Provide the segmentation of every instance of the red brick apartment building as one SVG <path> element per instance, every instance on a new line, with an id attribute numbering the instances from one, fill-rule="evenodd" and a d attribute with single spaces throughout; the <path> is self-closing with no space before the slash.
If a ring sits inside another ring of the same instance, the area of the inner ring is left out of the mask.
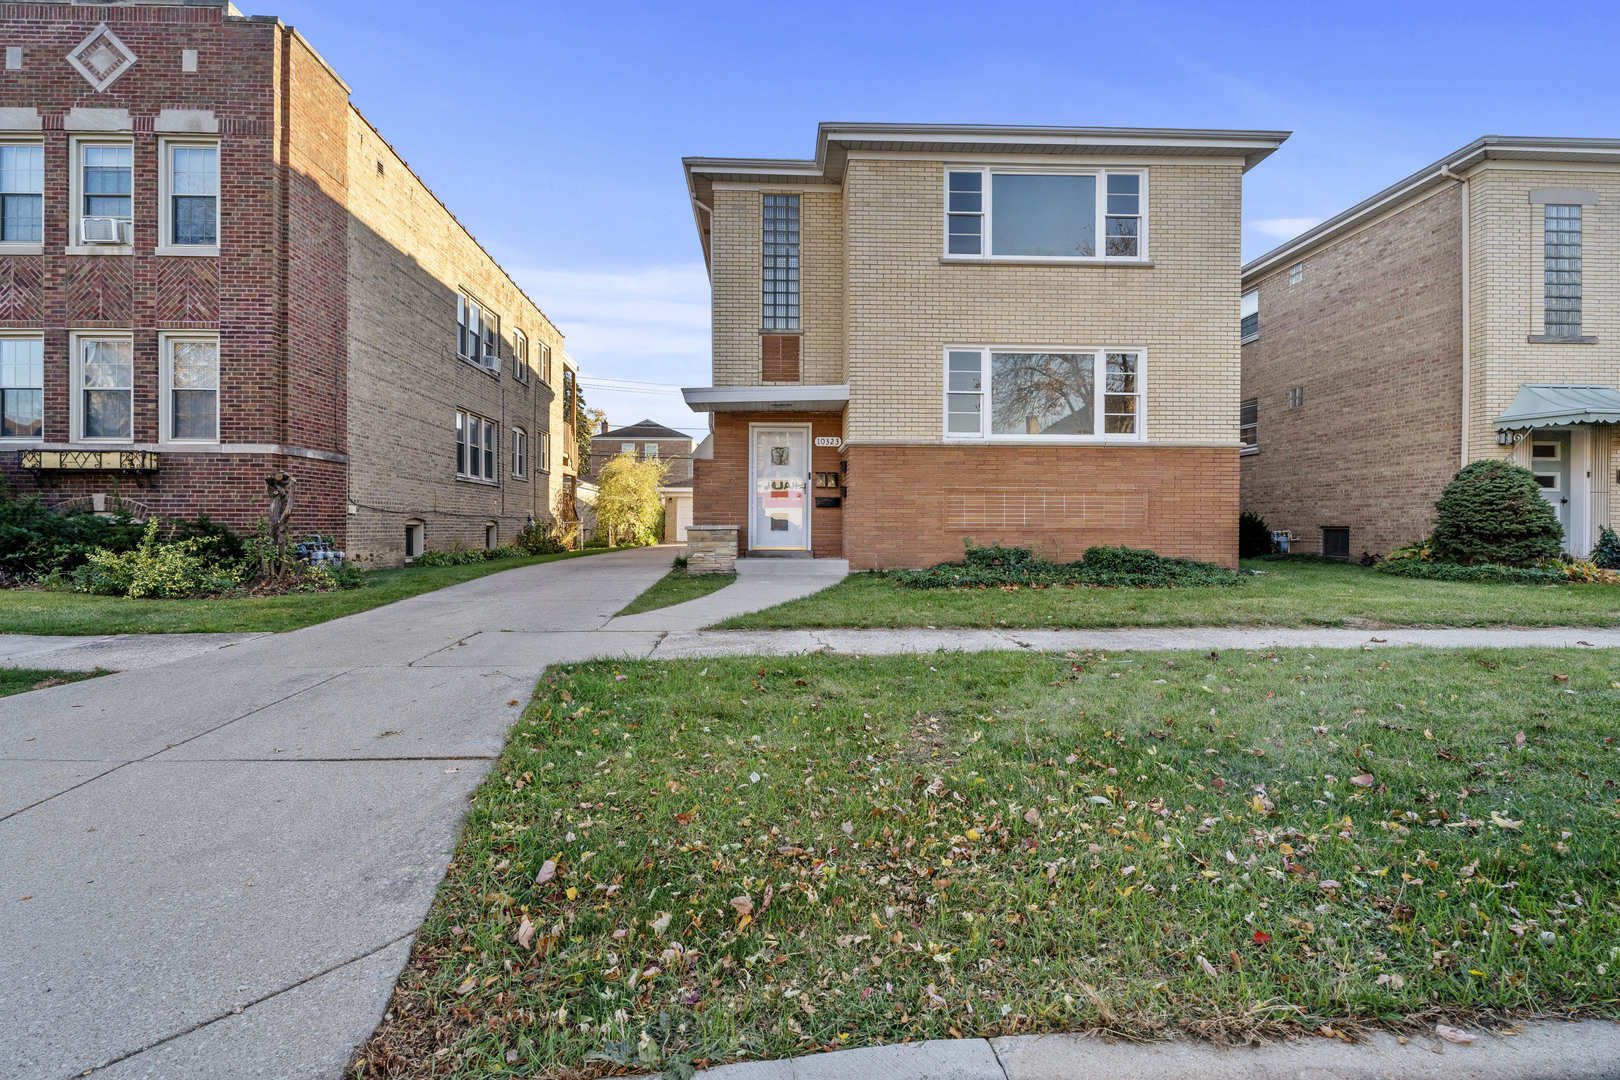
<path id="1" fill-rule="evenodd" d="M 298 480 L 294 530 L 334 534 L 350 554 L 393 566 L 429 548 L 504 543 L 528 521 L 569 515 L 575 459 L 570 416 L 576 372 L 563 351 L 563 337 L 349 102 L 349 88 L 297 31 L 273 17 L 244 17 L 224 0 L 150 0 L 128 5 L 0 3 L 0 464 L 14 492 L 101 508 L 117 498 L 163 518 L 205 514 L 239 529 L 251 528 L 265 511 L 264 477 L 283 470 Z"/>
<path id="2" fill-rule="evenodd" d="M 814 160 L 688 158 L 685 173 L 713 293 L 713 385 L 684 391 L 690 407 L 711 414 L 711 432 L 695 460 L 694 528 L 736 529 L 740 552 L 848 558 L 856 569 L 926 566 L 961 557 L 964 539 L 1032 546 L 1052 558 L 1075 559 L 1089 546 L 1123 544 L 1235 566 L 1239 509 L 1239 280 L 1242 177 L 1286 139 L 1286 132 L 823 123 Z"/>

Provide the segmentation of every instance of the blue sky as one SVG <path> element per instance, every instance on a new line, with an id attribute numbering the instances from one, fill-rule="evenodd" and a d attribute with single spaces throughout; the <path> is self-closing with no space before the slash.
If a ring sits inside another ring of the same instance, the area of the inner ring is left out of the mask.
<path id="1" fill-rule="evenodd" d="M 1252 257 L 1482 134 L 1620 137 L 1620 7 L 1595 3 L 1093 3 L 985 2 L 651 3 L 523 3 L 488 0 L 236 0 L 246 14 L 274 14 L 300 29 L 354 89 L 352 99 L 560 327 L 587 377 L 679 386 L 708 382 L 708 289 L 679 163 L 683 154 L 809 158 L 822 120 L 1291 129 L 1293 138 L 1245 178 L 1245 257 Z M 587 399 L 620 424 L 648 417 L 701 434 L 705 424 L 671 392 L 629 393 L 589 387 Z"/>

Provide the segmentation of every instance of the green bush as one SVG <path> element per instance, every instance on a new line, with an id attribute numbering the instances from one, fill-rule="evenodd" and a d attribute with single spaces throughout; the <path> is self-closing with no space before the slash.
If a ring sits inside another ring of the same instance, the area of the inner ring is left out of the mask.
<path id="1" fill-rule="evenodd" d="M 1238 519 L 1239 533 L 1239 557 L 1244 559 L 1260 557 L 1272 553 L 1271 530 L 1264 519 L 1252 511 L 1243 511 Z"/>
<path id="2" fill-rule="evenodd" d="M 558 523 L 544 523 L 531 521 L 521 531 L 513 543 L 526 555 L 538 555 L 559 553 L 570 549 L 572 539 L 577 527 L 571 526 L 559 528 Z"/>
<path id="3" fill-rule="evenodd" d="M 1601 528 L 1599 541 L 1592 551 L 1591 560 L 1600 568 L 1610 570 L 1620 570 L 1620 538 L 1612 528 L 1605 526 Z"/>
<path id="4" fill-rule="evenodd" d="M 516 544 L 499 546 L 495 548 L 462 548 L 457 546 L 447 550 L 425 552 L 421 555 L 414 558 L 413 565 L 427 567 L 473 565 L 488 561 L 520 557 L 529 554 Z"/>
<path id="5" fill-rule="evenodd" d="M 1401 577 L 1452 582 L 1473 582 L 1531 584 L 1551 584 L 1564 581 L 1566 576 L 1559 570 L 1534 567 L 1524 568 L 1485 563 L 1469 565 L 1441 562 L 1429 562 L 1416 558 L 1389 559 L 1375 568 L 1376 572 Z"/>
<path id="6" fill-rule="evenodd" d="M 100 595 L 171 599 L 224 592 L 236 587 L 239 579 L 231 570 L 212 564 L 204 553 L 210 545 L 206 539 L 188 539 L 165 543 L 158 540 L 159 520 L 155 516 L 148 521 L 140 543 L 134 550 L 120 553 L 102 549 L 91 552 L 70 577 L 78 591 Z"/>
<path id="7" fill-rule="evenodd" d="M 78 509 L 58 511 L 43 507 L 37 495 L 15 500 L 0 486 L 0 574 L 8 579 L 31 580 L 54 574 L 67 574 L 82 566 L 91 554 L 98 550 L 120 553 L 132 551 L 141 541 L 143 529 L 125 514 L 101 515 Z"/>
<path id="8" fill-rule="evenodd" d="M 996 545 L 981 548 L 968 541 L 962 563 L 943 564 L 924 570 L 890 572 L 889 577 L 905 588 L 1049 586 L 1152 587 L 1204 586 L 1237 584 L 1245 579 L 1242 575 L 1211 564 L 1181 559 L 1166 559 L 1151 551 L 1127 548 L 1094 547 L 1085 551 L 1082 561 L 1066 564 L 1048 563 L 1029 549 Z"/>
<path id="9" fill-rule="evenodd" d="M 1440 562 L 1526 567 L 1559 555 L 1564 532 L 1531 471 L 1504 461 L 1480 461 L 1462 468 L 1448 485 L 1436 505 L 1437 519 L 1432 541 L 1433 558 Z"/>

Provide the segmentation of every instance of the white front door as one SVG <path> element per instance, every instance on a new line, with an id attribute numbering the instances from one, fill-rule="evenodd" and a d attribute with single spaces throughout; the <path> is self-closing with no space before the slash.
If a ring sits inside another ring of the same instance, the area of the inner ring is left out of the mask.
<path id="1" fill-rule="evenodd" d="M 808 548 L 809 534 L 808 503 L 810 439 L 808 426 L 758 426 L 753 429 L 753 493 L 748 548 L 802 550 Z"/>
<path id="2" fill-rule="evenodd" d="M 1566 551 L 1572 550 L 1571 479 L 1571 437 L 1568 431 L 1536 431 L 1531 433 L 1531 469 L 1535 473 L 1543 498 L 1549 503 L 1565 533 L 1564 547 Z"/>

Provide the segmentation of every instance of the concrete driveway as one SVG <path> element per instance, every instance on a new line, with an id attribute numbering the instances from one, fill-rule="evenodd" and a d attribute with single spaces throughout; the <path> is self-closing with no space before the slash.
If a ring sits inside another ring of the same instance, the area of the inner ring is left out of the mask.
<path id="1" fill-rule="evenodd" d="M 594 634 L 613 614 L 668 570 L 671 550 L 644 549 L 516 569 L 299 631 L 179 649 L 172 662 L 0 700 L 0 1078 L 52 1080 L 94 1072 L 111 1077 L 334 1077 L 377 1021 L 454 847 L 469 795 L 486 773 L 545 665 L 622 651 L 647 655 L 660 633 Z"/>

